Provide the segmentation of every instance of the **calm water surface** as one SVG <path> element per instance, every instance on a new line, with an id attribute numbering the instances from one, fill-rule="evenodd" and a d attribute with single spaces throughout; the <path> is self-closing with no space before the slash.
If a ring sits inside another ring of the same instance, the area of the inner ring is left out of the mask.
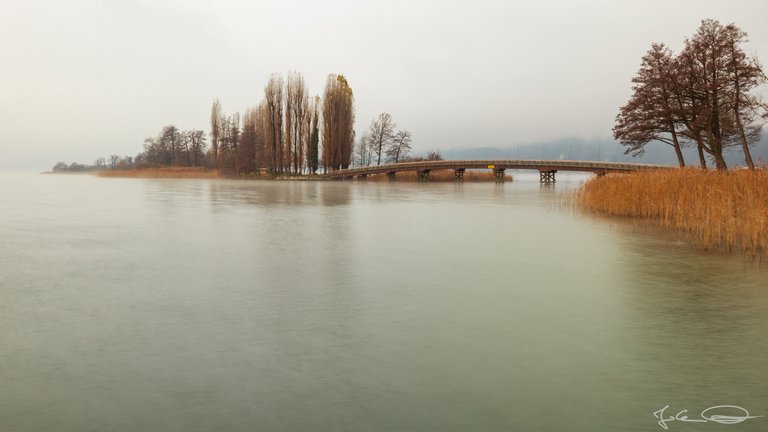
<path id="1" fill-rule="evenodd" d="M 318 183 L 113 179 L 74 175 L 0 174 L 0 431 L 533 431 L 662 430 L 651 413 L 669 404 L 668 416 L 687 408 L 692 417 L 711 405 L 739 405 L 754 415 L 768 415 L 768 269 L 749 267 L 740 259 L 703 254 L 673 242 L 632 232 L 631 227 L 570 213 L 559 206 L 559 194 L 578 185 L 583 176 L 542 188 L 531 176 L 499 187 L 492 184 Z M 768 416 L 733 425 L 669 422 L 672 431 L 768 431 Z"/>

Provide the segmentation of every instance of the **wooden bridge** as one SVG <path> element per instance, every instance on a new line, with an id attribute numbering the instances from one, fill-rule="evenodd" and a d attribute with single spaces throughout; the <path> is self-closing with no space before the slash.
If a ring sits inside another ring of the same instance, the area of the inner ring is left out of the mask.
<path id="1" fill-rule="evenodd" d="M 430 172 L 438 170 L 453 170 L 456 181 L 462 181 L 466 169 L 491 169 L 497 182 L 504 182 L 504 170 L 511 169 L 538 170 L 540 174 L 540 182 L 545 183 L 554 183 L 556 171 L 567 171 L 590 172 L 600 175 L 614 172 L 621 173 L 674 168 L 669 166 L 611 162 L 548 160 L 441 160 L 439 161 L 427 161 L 396 163 L 345 169 L 332 171 L 325 175 L 330 179 L 351 179 L 356 177 L 361 180 L 366 179 L 368 175 L 381 174 L 386 174 L 390 180 L 395 180 L 397 172 L 416 171 L 419 181 L 428 181 Z"/>

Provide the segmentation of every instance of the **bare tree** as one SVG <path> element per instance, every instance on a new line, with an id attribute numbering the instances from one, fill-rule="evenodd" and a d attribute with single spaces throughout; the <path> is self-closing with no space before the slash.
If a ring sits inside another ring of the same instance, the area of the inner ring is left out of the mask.
<path id="1" fill-rule="evenodd" d="M 291 80 L 290 73 L 285 89 L 285 115 L 284 119 L 285 125 L 285 129 L 283 134 L 284 140 L 283 158 L 282 163 L 290 173 L 291 169 L 293 156 L 293 141 L 294 137 L 293 132 L 293 126 L 294 122 L 293 109 L 292 105 L 293 101 L 292 93 L 294 90 Z"/>
<path id="2" fill-rule="evenodd" d="M 381 163 L 382 156 L 391 143 L 394 136 L 395 128 L 396 126 L 390 114 L 385 112 L 380 114 L 376 119 L 372 120 L 368 132 L 369 137 L 374 147 L 374 152 L 377 158 L 376 165 L 380 165 Z"/>
<path id="3" fill-rule="evenodd" d="M 705 134 L 704 129 L 701 125 L 702 112 L 706 107 L 706 102 L 696 88 L 698 78 L 693 64 L 693 57 L 681 53 L 675 60 L 676 71 L 675 75 L 676 79 L 676 90 L 675 94 L 677 111 L 677 120 L 682 124 L 681 135 L 696 143 L 701 168 L 706 170 L 707 166 L 704 149 L 705 144 L 704 139 Z"/>
<path id="4" fill-rule="evenodd" d="M 674 87 L 676 83 L 673 66 L 674 62 L 672 52 L 664 44 L 654 44 L 643 58 L 641 68 L 633 79 L 633 94 L 628 103 L 621 108 L 616 120 L 616 125 L 613 130 L 615 138 L 628 147 L 624 153 L 639 157 L 644 153 L 646 144 L 652 141 L 663 142 L 673 147 L 680 166 L 685 166 L 676 124 Z"/>
<path id="5" fill-rule="evenodd" d="M 404 130 L 399 130 L 393 137 L 391 144 L 387 150 L 387 156 L 390 162 L 398 163 L 402 158 L 407 156 L 411 149 L 412 136 L 410 131 Z"/>
<path id="6" fill-rule="evenodd" d="M 188 131 L 181 131 L 179 135 L 180 135 L 180 153 L 182 154 L 182 158 L 185 162 L 185 166 L 191 166 L 191 148 L 190 137 Z"/>
<path id="7" fill-rule="evenodd" d="M 426 160 L 431 161 L 439 161 L 444 159 L 441 152 L 438 150 L 432 150 L 427 152 Z"/>
<path id="8" fill-rule="evenodd" d="M 173 165 L 177 164 L 178 154 L 178 150 L 181 139 L 181 135 L 179 129 L 173 125 L 165 126 L 160 134 L 159 141 L 160 146 L 163 157 L 162 162 L 165 165 Z"/>
<path id="9" fill-rule="evenodd" d="M 184 133 L 172 124 L 164 127 L 156 137 L 150 137 L 145 139 L 144 144 L 144 151 L 141 157 L 136 157 L 140 162 L 153 165 L 162 166 L 178 165 L 184 160 L 183 143 L 183 139 Z"/>
<path id="10" fill-rule="evenodd" d="M 749 147 L 759 139 L 759 132 L 763 126 L 762 119 L 768 111 L 758 95 L 749 95 L 754 88 L 766 83 L 767 79 L 758 60 L 749 58 L 740 45 L 747 42 L 747 34 L 733 24 L 729 24 L 722 29 L 724 34 L 723 43 L 728 61 L 726 65 L 731 85 L 730 91 L 732 95 L 731 108 L 733 112 L 734 124 L 745 157 L 745 161 L 749 169 L 755 169 Z"/>
<path id="11" fill-rule="evenodd" d="M 372 161 L 372 142 L 367 132 L 366 132 L 357 140 L 354 146 L 354 161 L 357 165 L 361 167 L 370 165 Z"/>
<path id="12" fill-rule="evenodd" d="M 259 130 L 261 122 L 259 118 L 260 112 L 260 107 L 247 109 L 243 117 L 243 122 L 238 153 L 238 159 L 243 170 L 247 172 L 255 172 L 258 168 L 258 164 L 260 153 L 260 149 Z"/>
<path id="13" fill-rule="evenodd" d="M 738 140 L 734 124 L 733 112 L 729 107 L 734 97 L 730 93 L 727 66 L 729 62 L 728 51 L 724 49 L 725 35 L 722 24 L 714 20 L 704 20 L 692 38 L 687 40 L 681 56 L 683 60 L 680 64 L 689 69 L 683 73 L 689 77 L 688 86 L 689 100 L 695 103 L 698 108 L 692 113 L 688 131 L 691 135 L 698 137 L 702 149 L 713 158 L 717 169 L 722 170 L 728 169 L 724 157 L 724 151 L 729 147 L 738 146 Z"/>
<path id="14" fill-rule="evenodd" d="M 220 101 L 217 97 L 213 102 L 210 119 L 211 127 L 211 149 L 215 168 L 219 168 L 219 157 L 218 153 L 222 113 Z"/>
<path id="15" fill-rule="evenodd" d="M 319 121 L 320 113 L 319 109 L 320 103 L 320 96 L 315 96 L 312 108 L 311 115 L 310 137 L 309 139 L 307 159 L 307 166 L 311 174 L 316 173 L 319 167 Z"/>
<path id="16" fill-rule="evenodd" d="M 286 86 L 286 133 L 285 137 L 287 158 L 289 163 L 295 173 L 300 173 L 303 167 L 305 150 L 309 138 L 307 120 L 309 116 L 309 107 L 308 94 L 303 76 L 298 72 L 289 73 Z"/>
<path id="17" fill-rule="evenodd" d="M 283 108 L 284 110 L 283 78 L 278 74 L 273 74 L 270 78 L 265 88 L 265 101 L 267 134 L 268 160 L 268 167 L 271 172 L 282 172 L 284 166 L 283 161 Z"/>
<path id="18" fill-rule="evenodd" d="M 227 131 L 228 133 L 226 138 L 229 159 L 235 175 L 239 175 L 240 172 L 238 160 L 238 152 L 240 141 L 240 114 L 237 112 L 227 117 Z"/>
<path id="19" fill-rule="evenodd" d="M 205 152 L 205 132 L 197 129 L 193 129 L 185 132 L 189 147 L 189 151 L 191 154 L 191 166 L 199 166 Z"/>
<path id="20" fill-rule="evenodd" d="M 354 122 L 355 114 L 353 93 L 346 79 L 343 75 L 330 74 L 327 80 L 323 100 L 323 164 L 326 170 L 334 170 L 348 168 L 351 162 L 352 150 L 352 145 L 354 141 Z"/>
<path id="21" fill-rule="evenodd" d="M 674 59 L 670 50 L 661 44 L 654 44 L 644 58 L 639 74 L 634 78 L 633 95 L 629 102 L 620 110 L 613 135 L 629 148 L 625 152 L 640 156 L 649 141 L 662 141 L 674 147 L 680 164 L 684 165 L 680 146 L 686 141 L 696 143 L 702 169 L 707 167 L 705 154 L 713 159 L 718 170 L 727 170 L 724 154 L 729 148 L 741 147 L 747 164 L 750 168 L 754 167 L 749 148 L 758 138 L 766 117 L 765 103 L 750 91 L 767 81 L 759 63 L 746 55 L 740 46 L 746 39 L 746 34 L 733 24 L 725 26 L 714 20 L 704 20 L 694 35 L 685 41 L 684 50 Z"/>

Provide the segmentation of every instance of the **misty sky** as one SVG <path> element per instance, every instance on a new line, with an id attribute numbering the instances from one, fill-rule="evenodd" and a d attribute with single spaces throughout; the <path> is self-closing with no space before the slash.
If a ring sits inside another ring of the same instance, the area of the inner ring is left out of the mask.
<path id="1" fill-rule="evenodd" d="M 357 111 L 356 130 L 362 134 L 374 116 L 383 111 L 391 113 L 399 127 L 413 131 L 415 151 L 464 147 L 502 147 L 571 137 L 585 139 L 608 137 L 618 108 L 630 95 L 630 81 L 652 41 L 667 42 L 676 52 L 706 17 L 735 23 L 750 34 L 747 51 L 763 60 L 768 56 L 767 0 L 720 1 L 688 0 L 672 1 L 546 1 L 274 1 L 110 0 L 26 1 L 0 0 L 0 169 L 48 169 L 58 161 L 92 163 L 98 156 L 137 154 L 145 137 L 155 135 L 165 124 L 208 130 L 211 101 L 218 96 L 226 112 L 241 111 L 260 102 L 266 82 L 272 72 L 302 71 L 312 94 L 321 94 L 328 73 L 345 73 L 354 91 Z"/>

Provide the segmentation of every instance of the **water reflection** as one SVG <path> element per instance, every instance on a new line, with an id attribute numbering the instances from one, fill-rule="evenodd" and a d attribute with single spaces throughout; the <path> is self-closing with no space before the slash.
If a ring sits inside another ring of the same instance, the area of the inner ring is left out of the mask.
<path id="1" fill-rule="evenodd" d="M 172 207 L 194 205 L 198 202 L 204 201 L 204 197 L 207 193 L 206 181 L 190 180 L 166 179 L 109 179 L 110 181 L 127 183 L 125 182 L 140 182 L 144 187 L 144 191 L 147 201 L 154 202 L 165 206 Z"/>
<path id="2" fill-rule="evenodd" d="M 316 205 L 333 206 L 350 204 L 350 189 L 347 185 L 335 184 L 328 182 L 304 182 L 232 181 L 215 181 L 208 183 L 209 196 L 212 206 L 217 207 L 235 206 L 244 204 L 259 206 L 287 206 Z"/>
<path id="3" fill-rule="evenodd" d="M 539 188 L 540 192 L 550 194 L 554 192 L 555 190 L 555 183 L 540 183 Z"/>

